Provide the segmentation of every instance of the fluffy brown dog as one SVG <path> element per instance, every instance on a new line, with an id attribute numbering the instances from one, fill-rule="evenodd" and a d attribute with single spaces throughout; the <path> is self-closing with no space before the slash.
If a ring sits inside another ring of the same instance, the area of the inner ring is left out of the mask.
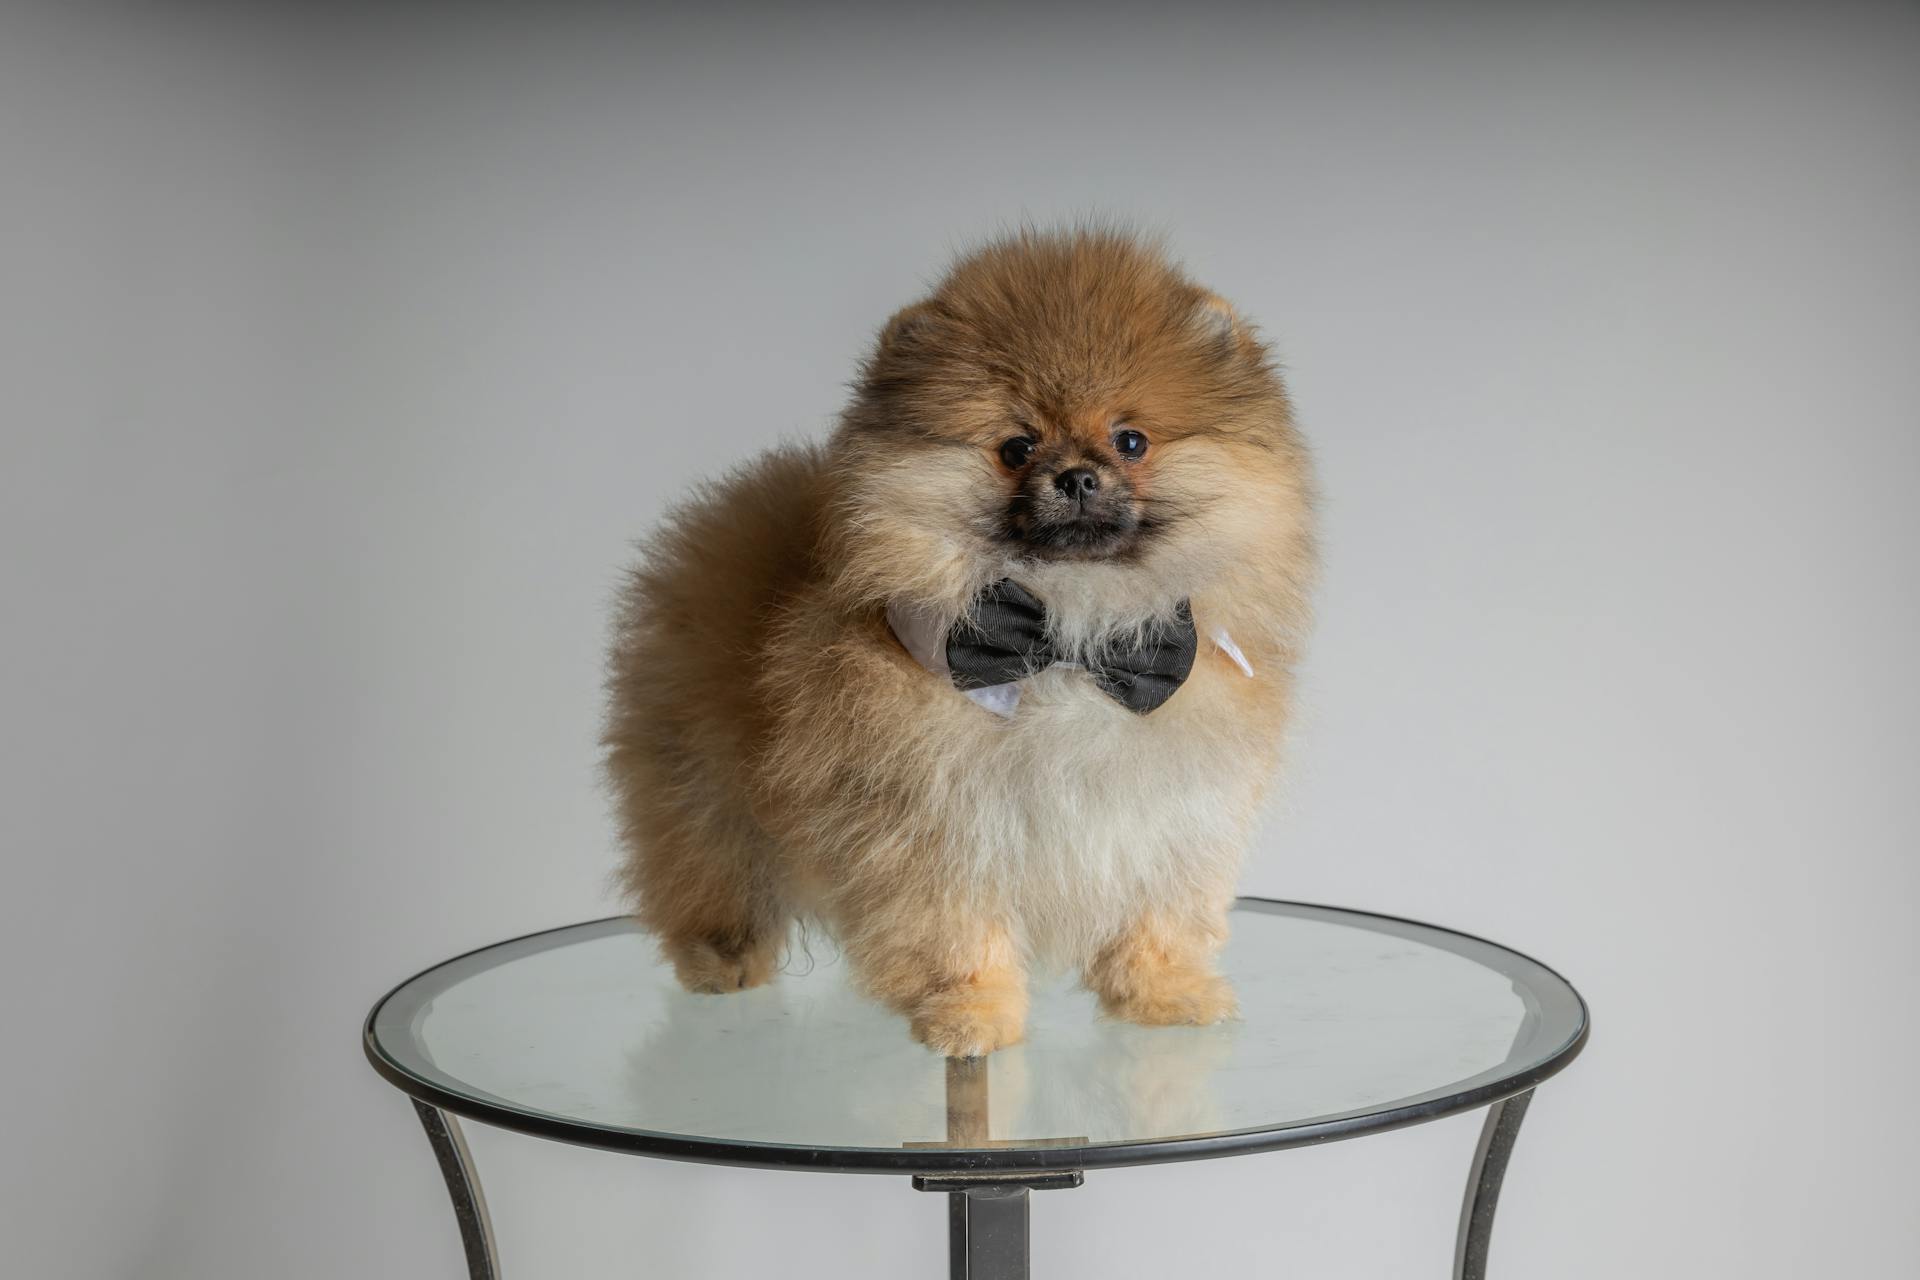
<path id="1" fill-rule="evenodd" d="M 1154 249 L 1113 231 L 1020 234 L 964 257 L 933 293 L 886 324 L 839 427 L 825 446 L 775 450 L 697 495 L 652 539 L 627 591 L 612 658 L 607 763 L 629 852 L 624 883 L 687 989 L 723 993 L 770 980 L 798 916 L 827 925 L 866 989 L 908 1018 L 917 1039 L 948 1056 L 981 1055 L 1022 1038 L 1029 965 L 1074 965 L 1109 1015 L 1149 1024 L 1208 1023 L 1233 1016 L 1234 995 L 1214 967 L 1247 836 L 1276 769 L 1313 566 L 1308 463 L 1267 350 L 1224 301 L 1193 284 Z"/>

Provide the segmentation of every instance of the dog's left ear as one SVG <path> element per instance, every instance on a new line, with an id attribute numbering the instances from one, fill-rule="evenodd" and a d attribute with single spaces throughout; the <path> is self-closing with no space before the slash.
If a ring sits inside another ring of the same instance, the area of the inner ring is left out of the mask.
<path id="1" fill-rule="evenodd" d="M 1193 325 L 1227 350 L 1244 349 L 1249 337 L 1244 324 L 1230 303 L 1216 294 L 1203 293 L 1197 302 L 1193 314 Z"/>

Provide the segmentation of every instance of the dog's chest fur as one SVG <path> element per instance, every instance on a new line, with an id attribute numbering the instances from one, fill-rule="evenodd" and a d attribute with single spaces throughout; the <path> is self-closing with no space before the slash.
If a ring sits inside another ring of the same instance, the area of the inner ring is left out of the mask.
<path id="1" fill-rule="evenodd" d="M 947 856 L 968 860 L 967 878 L 990 888 L 1019 917 L 1030 946 L 1041 956 L 1074 956 L 1158 900 L 1190 900 L 1207 886 L 1231 882 L 1269 767 L 1268 754 L 1235 713 L 1231 680 L 1244 679 L 1215 654 L 1202 653 L 1202 665 L 1168 704 L 1150 715 L 1136 716 L 1099 691 L 1085 671 L 1055 668 L 1029 678 L 1016 716 L 1004 722 L 965 702 L 955 708 L 957 752 L 943 771 L 951 781 L 940 802 Z"/>

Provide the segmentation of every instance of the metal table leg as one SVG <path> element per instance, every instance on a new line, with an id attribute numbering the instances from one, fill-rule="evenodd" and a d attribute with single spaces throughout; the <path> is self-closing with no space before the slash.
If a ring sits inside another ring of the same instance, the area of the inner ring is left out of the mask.
<path id="1" fill-rule="evenodd" d="M 1082 1186 L 1083 1171 L 1066 1170 L 1029 1173 L 915 1175 L 911 1181 L 916 1190 L 946 1193 L 949 1197 L 949 1251 L 951 1280 L 1029 1280 L 1029 1191 Z M 906 1143 L 908 1149 L 992 1148 L 1010 1146 L 1083 1146 L 1086 1138 L 1027 1139 L 1023 1142 L 995 1141 L 991 1136 L 988 1058 L 948 1058 L 946 1065 L 946 1140 Z"/>
<path id="2" fill-rule="evenodd" d="M 951 1280 L 1030 1280 L 1029 1191 L 1082 1186 L 1083 1174 L 1077 1170 L 997 1177 L 990 1175 L 917 1175 L 911 1180 L 916 1190 L 947 1193 L 949 1200 L 949 1255 Z"/>
<path id="3" fill-rule="evenodd" d="M 416 1099 L 413 1104 L 425 1130 L 446 1183 L 459 1226 L 467 1262 L 469 1280 L 499 1280 L 500 1274 L 492 1228 L 483 1193 L 466 1141 L 456 1118 Z"/>
<path id="4" fill-rule="evenodd" d="M 1479 1139 L 1468 1178 L 1458 1232 L 1454 1270 L 1455 1280 L 1484 1280 L 1492 1226 L 1507 1163 L 1532 1095 L 1530 1090 L 1505 1099 L 1490 1108 Z"/>
<path id="5" fill-rule="evenodd" d="M 1029 1193 L 1026 1187 L 989 1186 L 976 1190 L 949 1192 L 950 1276 L 954 1280 L 1029 1280 Z"/>

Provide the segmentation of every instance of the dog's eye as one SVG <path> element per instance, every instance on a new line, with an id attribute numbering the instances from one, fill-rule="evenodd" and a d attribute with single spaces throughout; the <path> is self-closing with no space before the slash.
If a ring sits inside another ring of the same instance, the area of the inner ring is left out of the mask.
<path id="1" fill-rule="evenodd" d="M 1008 439 L 999 447 L 1000 459 L 1011 469 L 1018 470 L 1024 467 L 1029 461 L 1036 442 L 1025 436 Z"/>
<path id="2" fill-rule="evenodd" d="M 1148 442 L 1145 436 L 1137 430 L 1125 429 L 1114 434 L 1113 441 L 1114 448 L 1124 457 L 1131 459 L 1138 459 L 1147 451 Z"/>

